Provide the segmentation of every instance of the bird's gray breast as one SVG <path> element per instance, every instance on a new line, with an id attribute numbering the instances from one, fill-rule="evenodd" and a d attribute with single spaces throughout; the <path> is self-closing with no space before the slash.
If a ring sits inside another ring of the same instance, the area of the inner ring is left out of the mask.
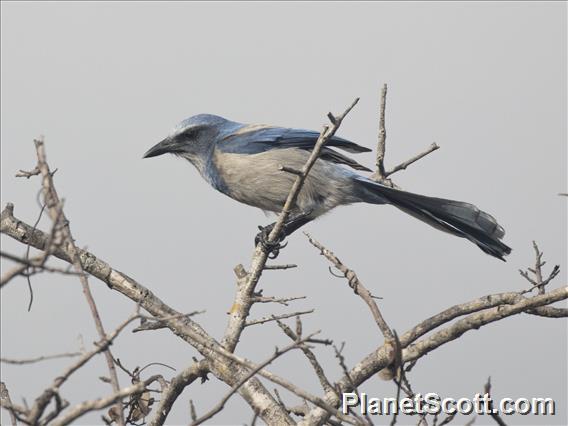
<path id="1" fill-rule="evenodd" d="M 218 182 L 216 188 L 230 197 L 240 202 L 268 211 L 280 212 L 297 176 L 280 170 L 280 166 L 286 166 L 301 169 L 309 157 L 309 152 L 297 148 L 272 150 L 255 154 L 246 154 L 228 153 L 215 150 L 212 156 L 212 167 L 214 167 Z M 347 204 L 357 201 L 353 196 L 353 184 L 352 173 L 334 164 L 321 160 L 317 160 L 308 177 L 298 198 L 296 208 L 304 211 L 313 210 L 315 217 L 340 204 Z"/>

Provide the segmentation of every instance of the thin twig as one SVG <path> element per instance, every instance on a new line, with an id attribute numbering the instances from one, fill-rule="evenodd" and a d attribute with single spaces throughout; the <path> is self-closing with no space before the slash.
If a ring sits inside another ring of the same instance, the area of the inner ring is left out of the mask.
<path id="1" fill-rule="evenodd" d="M 31 258 L 21 258 L 5 252 L 0 251 L 0 256 L 18 263 L 20 264 L 12 268 L 6 272 L 4 274 L 0 279 L 0 288 L 2 288 L 12 280 L 18 276 L 22 276 L 28 279 L 28 287 L 30 290 L 30 301 L 28 304 L 28 310 L 30 309 L 33 298 L 33 291 L 31 288 L 31 282 L 29 281 L 29 277 L 34 274 L 40 272 L 60 273 L 66 275 L 77 275 L 76 272 L 65 269 L 52 267 L 45 265 L 48 256 L 47 256 L 45 251 L 42 255 Z"/>
<path id="2" fill-rule="evenodd" d="M 382 180 L 386 178 L 385 171 L 384 163 L 386 147 L 386 138 L 385 115 L 386 106 L 387 84 L 384 84 L 381 90 L 380 98 L 379 119 L 379 128 L 377 149 L 376 160 L 376 170 L 375 175 L 378 180 Z"/>
<path id="3" fill-rule="evenodd" d="M 40 171 L 38 167 L 36 166 L 33 170 L 29 171 L 27 171 L 20 169 L 18 173 L 15 174 L 15 177 L 24 177 L 27 179 L 28 179 L 33 176 L 39 175 L 40 173 Z"/>
<path id="4" fill-rule="evenodd" d="M 340 366 L 345 376 L 350 382 L 350 387 L 355 393 L 359 394 L 357 387 L 351 380 L 349 373 L 349 370 L 346 364 L 344 354 L 343 356 L 343 351 L 345 347 L 345 342 L 342 342 L 340 349 L 335 345 L 333 345 L 334 352 Z M 359 424 L 364 424 L 365 422 L 360 416 L 355 413 L 355 411 L 348 407 L 349 412 L 358 420 Z M 365 417 L 367 424 L 371 425 L 373 424 L 367 414 L 365 414 Z M 334 394 L 339 396 L 338 389 L 334 389 Z"/>
<path id="5" fill-rule="evenodd" d="M 424 157 L 440 148 L 436 143 L 432 143 L 426 150 L 403 162 L 392 168 L 392 169 L 385 173 L 385 177 L 388 177 L 393 174 L 401 170 L 405 170 L 409 166 Z"/>
<path id="6" fill-rule="evenodd" d="M 521 294 L 525 294 L 537 289 L 539 294 L 545 293 L 545 288 L 560 272 L 560 265 L 555 265 L 549 275 L 545 280 L 543 277 L 542 267 L 547 263 L 541 259 L 544 253 L 540 251 L 539 247 L 535 241 L 533 241 L 533 248 L 535 252 L 535 265 L 533 269 L 529 267 L 527 271 L 519 270 L 519 273 L 532 284 L 532 287 L 519 293 Z M 529 272 L 533 274 L 534 278 L 529 275 Z"/>
<path id="7" fill-rule="evenodd" d="M 169 328 L 168 327 L 167 321 L 174 319 L 183 319 L 192 317 L 207 312 L 204 310 L 200 310 L 198 311 L 194 311 L 187 314 L 183 314 L 160 318 L 159 319 L 146 317 L 142 316 L 140 325 L 132 330 L 133 333 L 141 332 L 142 331 L 157 330 L 165 328 Z"/>
<path id="8" fill-rule="evenodd" d="M 353 289 L 354 293 L 363 299 L 370 309 L 374 319 L 384 337 L 388 341 L 393 341 L 394 337 L 390 328 L 384 319 L 372 295 L 360 281 L 357 276 L 356 273 L 345 266 L 334 253 L 329 250 L 320 243 L 311 237 L 308 233 L 304 233 L 307 237 L 310 243 L 315 247 L 319 249 L 321 254 L 333 264 L 335 268 L 339 270 L 344 275 L 348 282 L 349 286 Z"/>
<path id="9" fill-rule="evenodd" d="M 325 393 L 331 392 L 335 392 L 335 390 L 327 378 L 324 371 L 322 366 L 318 361 L 314 353 L 305 345 L 301 345 L 300 348 L 312 366 Z M 288 337 L 293 341 L 297 341 L 301 339 L 301 326 L 296 328 L 296 333 L 289 327 L 281 321 L 277 319 L 277 324 Z M 301 318 L 297 317 L 298 324 Z"/>
<path id="10" fill-rule="evenodd" d="M 192 399 L 189 400 L 190 410 L 190 415 L 192 422 L 195 422 L 197 419 L 196 409 L 194 403 Z"/>
<path id="11" fill-rule="evenodd" d="M 306 299 L 306 296 L 302 296 L 283 298 L 278 298 L 270 296 L 254 296 L 252 299 L 253 303 L 275 303 L 280 304 L 285 306 L 289 306 L 289 302 L 299 300 Z"/>
<path id="12" fill-rule="evenodd" d="M 296 264 L 283 264 L 281 265 L 266 265 L 264 266 L 264 270 L 285 270 L 294 268 L 298 268 Z"/>
<path id="13" fill-rule="evenodd" d="M 489 376 L 485 385 L 484 386 L 484 394 L 487 394 L 488 397 L 490 402 L 489 405 L 489 413 L 493 420 L 500 426 L 507 426 L 506 424 L 501 418 L 498 413 L 494 412 L 493 409 L 493 405 L 491 399 L 491 377 Z"/>
<path id="14" fill-rule="evenodd" d="M 301 311 L 286 314 L 278 315 L 277 316 L 273 315 L 253 320 L 249 320 L 245 323 L 245 327 L 254 325 L 263 324 L 268 322 L 275 321 L 292 317 L 309 314 L 314 312 L 314 309 L 309 309 L 311 310 Z"/>
<path id="15" fill-rule="evenodd" d="M 0 362 L 8 364 L 19 365 L 25 365 L 53 359 L 67 358 L 76 357 L 83 354 L 80 352 L 70 352 L 68 353 L 64 353 L 51 355 L 41 356 L 33 358 L 23 359 L 18 359 L 0 358 Z"/>

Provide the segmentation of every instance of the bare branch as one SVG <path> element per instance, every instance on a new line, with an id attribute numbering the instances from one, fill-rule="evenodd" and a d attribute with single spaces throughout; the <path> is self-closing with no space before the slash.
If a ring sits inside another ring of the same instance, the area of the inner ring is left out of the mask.
<path id="1" fill-rule="evenodd" d="M 499 304 L 495 307 L 478 312 L 481 308 L 475 304 L 463 304 L 476 312 L 439 331 L 428 337 L 408 346 L 411 341 L 426 333 L 425 329 L 434 324 L 426 321 L 421 325 L 427 327 L 415 326 L 411 331 L 404 334 L 400 340 L 403 348 L 403 363 L 411 362 L 416 360 L 442 345 L 458 338 L 467 331 L 477 329 L 485 325 L 522 312 L 532 312 L 548 305 L 568 298 L 568 287 L 563 287 L 542 295 L 538 295 L 531 298 L 524 298 L 517 293 L 504 293 L 510 295 L 515 295 L 517 302 L 505 305 Z M 339 392 L 347 392 L 353 389 L 353 384 L 357 386 L 384 368 L 392 362 L 392 354 L 388 353 L 388 345 L 383 345 L 369 354 L 349 371 L 349 375 L 344 375 L 337 384 Z M 306 417 L 306 424 L 325 421 L 329 415 L 329 411 L 314 407 Z M 444 311 L 444 315 L 440 314 L 433 316 L 434 323 L 438 322 L 442 324 L 449 321 L 447 315 L 451 309 Z M 341 400 L 326 395 L 325 403 L 337 407 Z M 477 300 L 486 299 L 487 304 L 493 303 L 491 295 Z M 462 312 L 461 307 L 457 306 L 457 311 Z"/>
<path id="2" fill-rule="evenodd" d="M 28 172 L 26 178 L 38 173 L 43 176 L 44 197 L 53 221 L 52 234 L 48 236 L 13 217 L 13 207 L 9 204 L 2 213 L 2 232 L 27 245 L 44 251 L 43 257 L 38 258 L 42 265 L 51 253 L 73 265 L 77 274 L 86 281 L 85 271 L 102 280 L 112 289 L 120 292 L 135 301 L 152 315 L 140 329 L 150 330 L 167 327 L 198 350 L 206 358 L 190 366 L 167 384 L 161 376 L 153 376 L 161 383 L 163 395 L 151 425 L 164 424 L 173 404 L 186 386 L 210 372 L 232 387 L 226 397 L 212 411 L 219 412 L 231 396 L 238 392 L 249 404 L 256 416 L 260 416 L 268 424 L 293 424 L 289 413 L 294 411 L 277 402 L 255 375 L 259 375 L 278 384 L 317 407 L 311 409 L 306 405 L 299 411 L 307 423 L 338 423 L 329 419 L 331 415 L 348 423 L 361 423 L 361 419 L 343 415 L 337 409 L 340 392 L 355 388 L 378 371 L 392 363 L 394 356 L 399 374 L 398 387 L 408 393 L 412 391 L 405 379 L 402 367 L 404 362 L 414 363 L 430 351 L 460 336 L 467 331 L 521 312 L 548 317 L 568 316 L 568 310 L 547 305 L 568 298 L 568 287 L 545 294 L 544 286 L 558 274 L 556 267 L 547 281 L 542 276 L 542 255 L 535 244 L 537 261 L 534 268 L 529 270 L 535 275 L 533 288 L 524 292 L 499 294 L 496 301 L 490 295 L 478 301 L 456 306 L 427 320 L 405 334 L 393 347 L 391 340 L 395 334 L 385 322 L 371 294 L 360 282 L 356 274 L 341 263 L 337 257 L 323 246 L 314 244 L 348 280 L 349 285 L 366 303 L 385 338 L 385 343 L 349 370 L 344 366 L 344 375 L 334 389 L 323 373 L 323 369 L 306 343 L 330 343 L 314 339 L 301 339 L 302 325 L 298 319 L 295 332 L 278 320 L 310 312 L 314 310 L 249 320 L 250 309 L 254 303 L 284 303 L 301 298 L 287 298 L 265 297 L 255 289 L 264 270 L 287 269 L 297 265 L 266 265 L 269 250 L 261 245 L 256 246 L 249 273 L 241 266 L 235 269 L 237 276 L 237 294 L 229 313 L 230 317 L 221 345 L 187 315 L 176 312 L 139 283 L 95 257 L 90 253 L 75 246 L 63 209 L 53 185 L 53 176 L 44 160 L 46 170 L 40 167 L 44 142 L 36 141 L 38 156 L 37 173 Z M 308 393 L 290 382 L 266 370 L 264 364 L 256 364 L 233 354 L 245 326 L 276 321 L 293 341 L 291 345 L 302 350 L 314 368 L 325 392 L 323 399 Z M 55 424 L 70 422 L 87 412 L 115 404 L 123 416 L 120 394 L 133 387 L 118 389 L 109 397 L 83 403 L 66 412 L 62 411 L 67 404 L 58 394 L 58 385 L 50 394 L 40 396 L 30 411 L 25 407 L 25 417 L 31 418 L 42 397 L 47 400 L 35 420 L 42 425 L 62 414 Z M 304 181 L 324 144 L 335 132 L 348 112 L 356 104 L 357 100 L 340 116 L 328 115 L 333 126 L 324 128 L 307 162 L 300 171 L 283 166 L 281 170 L 297 176 L 284 207 L 268 238 L 272 242 L 279 242 L 282 227 L 289 215 Z M 387 172 L 384 167 L 386 132 L 384 123 L 386 86 L 381 101 L 381 116 L 382 142 L 381 167 L 376 170 L 386 182 L 389 175 L 403 169 L 436 149 L 437 145 L 433 144 L 429 150 L 410 159 Z M 149 398 L 150 392 L 145 387 L 129 394 L 131 401 L 145 399 L 144 415 L 148 413 L 153 400 Z M 466 317 L 427 337 L 421 337 L 453 319 L 465 315 Z M 2 399 L 3 407 L 18 415 L 19 408 Z M 542 294 L 528 299 L 522 295 L 536 287 Z M 52 244 L 55 231 L 63 235 L 63 244 Z M 43 414 L 49 401 L 55 401 L 55 410 L 47 415 Z M 138 368 L 131 375 L 134 385 L 140 385 Z M 132 409 L 126 421 L 142 419 L 138 415 L 131 417 Z M 26 259 L 27 269 L 35 261 Z M 197 417 L 193 408 L 192 421 Z M 19 275 L 32 273 L 22 270 Z M 100 351 L 108 349 L 107 343 Z M 117 418 L 109 412 L 111 419 Z"/>
<path id="3" fill-rule="evenodd" d="M 532 284 L 532 287 L 519 293 L 521 294 L 525 294 L 537 289 L 539 294 L 543 294 L 545 291 L 545 286 L 551 282 L 559 273 L 560 269 L 559 265 L 555 265 L 549 275 L 545 280 L 543 277 L 542 267 L 547 263 L 542 260 L 543 252 L 540 251 L 537 243 L 533 240 L 533 246 L 535 253 L 535 264 L 534 268 L 528 268 L 527 272 L 519 269 L 519 273 Z M 534 278 L 529 275 L 529 272 L 533 274 Z"/>
<path id="4" fill-rule="evenodd" d="M 490 415 L 495 422 L 500 426 L 507 426 L 506 424 L 501 418 L 497 412 L 496 414 L 493 410 L 493 405 L 490 401 L 489 410 Z M 490 398 L 491 392 L 491 377 L 489 376 L 486 383 L 484 387 L 484 394 L 487 394 Z"/>
<path id="5" fill-rule="evenodd" d="M 9 413 L 12 426 L 17 426 L 17 419 L 16 415 L 15 410 L 12 405 L 11 398 L 10 400 L 9 392 L 4 382 L 0 382 L 0 401 L 3 407 L 6 405 L 7 409 Z"/>
<path id="6" fill-rule="evenodd" d="M 20 264 L 20 265 L 10 270 L 4 274 L 0 280 L 0 288 L 4 287 L 9 281 L 19 275 L 26 276 L 26 274 L 35 273 L 35 269 L 42 271 L 67 275 L 79 275 L 75 272 L 60 268 L 56 268 L 45 265 L 47 258 L 44 253 L 42 255 L 27 259 L 18 257 L 6 252 L 0 251 L 0 256 Z M 28 268 L 34 268 L 31 272 L 27 271 Z"/>
<path id="7" fill-rule="evenodd" d="M 513 315 L 556 302 L 568 298 L 568 287 L 562 287 L 547 293 L 535 296 L 531 298 L 522 299 L 518 302 L 510 305 L 500 306 L 469 315 L 446 328 L 404 349 L 404 362 L 412 361 L 421 357 L 427 353 L 443 344 L 456 339 L 468 331 Z"/>
<path id="8" fill-rule="evenodd" d="M 223 409 L 226 403 L 238 390 L 243 384 L 255 375 L 261 370 L 278 358 L 291 350 L 296 349 L 316 334 L 315 332 L 306 338 L 295 342 L 282 349 L 276 348 L 274 354 L 255 368 L 241 378 L 221 400 L 215 407 L 192 423 L 193 426 L 196 426 L 205 422 Z"/>
<path id="9" fill-rule="evenodd" d="M 202 360 L 194 363 L 172 379 L 169 385 L 162 393 L 160 398 L 160 402 L 155 412 L 154 418 L 149 422 L 149 426 L 158 426 L 164 424 L 165 421 L 174 403 L 185 388 L 192 383 L 198 378 L 201 378 L 202 384 L 207 378 L 208 368 L 206 360 Z"/>
<path id="10" fill-rule="evenodd" d="M 275 321 L 292 317 L 313 313 L 314 309 L 302 311 L 279 315 L 277 316 L 273 315 L 254 320 L 249 320 L 245 323 L 245 327 L 254 325 L 263 324 L 268 322 Z"/>
<path id="11" fill-rule="evenodd" d="M 264 266 L 264 270 L 284 270 L 288 269 L 297 268 L 297 265 L 295 264 L 284 264 L 282 265 L 266 265 Z"/>
<path id="12" fill-rule="evenodd" d="M 190 416 L 192 421 L 194 421 L 198 418 L 197 417 L 195 406 L 192 399 L 189 400 L 190 408 Z"/>
<path id="13" fill-rule="evenodd" d="M 15 177 L 24 177 L 27 179 L 28 179 L 33 176 L 39 175 L 40 173 L 40 171 L 38 167 L 36 166 L 33 170 L 29 171 L 27 171 L 20 169 L 18 173 L 16 173 Z"/>
<path id="14" fill-rule="evenodd" d="M 43 391 L 43 393 L 36 399 L 27 416 L 28 423 L 32 424 L 36 424 L 39 420 L 45 409 L 53 397 L 58 397 L 59 388 L 65 383 L 70 376 L 89 361 L 96 355 L 105 351 L 112 342 L 128 324 L 138 318 L 138 313 L 131 316 L 121 324 L 111 333 L 105 336 L 96 344 L 94 349 L 85 353 L 74 363 L 70 366 L 61 374 L 57 376 L 50 387 Z"/>
<path id="15" fill-rule="evenodd" d="M 80 352 L 70 352 L 68 353 L 64 353 L 51 355 L 41 356 L 33 358 L 23 359 L 18 359 L 0 358 L 0 362 L 8 364 L 19 365 L 23 365 L 35 363 L 43 361 L 55 359 L 77 357 L 83 354 Z"/>
<path id="16" fill-rule="evenodd" d="M 315 247 L 319 249 L 321 254 L 325 257 L 344 275 L 348 282 L 349 286 L 353 289 L 354 293 L 363 299 L 370 309 L 374 319 L 385 339 L 391 343 L 394 339 L 393 333 L 383 317 L 372 295 L 360 281 L 355 272 L 346 267 L 334 254 L 320 243 L 314 239 L 309 234 L 305 233 L 310 243 Z"/>
<path id="17" fill-rule="evenodd" d="M 432 143 L 426 150 L 407 160 L 397 165 L 387 172 L 385 172 L 385 177 L 388 177 L 393 174 L 401 170 L 405 170 L 409 166 L 429 154 L 440 148 L 436 143 Z"/>
<path id="18" fill-rule="evenodd" d="M 504 305 L 512 305 L 526 299 L 518 293 L 514 292 L 501 293 L 484 296 L 462 304 L 453 306 L 423 321 L 401 336 L 401 340 L 403 347 L 407 346 L 418 338 L 424 335 L 430 331 L 461 316 L 467 315 L 487 309 L 497 307 Z M 546 306 L 541 306 L 526 311 L 526 313 L 542 316 L 559 317 L 568 316 L 568 310 L 563 308 L 557 308 Z"/>
<path id="19" fill-rule="evenodd" d="M 3 274 L 0 278 L 0 288 L 2 288 L 12 280 L 18 276 L 24 276 L 24 274 L 28 268 L 28 265 L 24 264 L 12 268 Z"/>
<path id="20" fill-rule="evenodd" d="M 156 375 L 142 381 L 141 381 L 128 387 L 120 389 L 119 391 L 107 397 L 81 403 L 73 407 L 60 417 L 56 419 L 52 424 L 55 426 L 63 426 L 71 423 L 78 418 L 88 412 L 105 408 L 121 400 L 125 397 L 143 392 L 148 385 L 158 380 L 162 376 Z"/>
<path id="21" fill-rule="evenodd" d="M 378 180 L 382 180 L 386 178 L 384 163 L 386 147 L 386 137 L 385 116 L 386 104 L 387 86 L 388 85 L 384 84 L 381 90 L 380 100 L 379 117 L 379 128 L 377 149 L 376 160 L 376 166 L 377 168 L 374 176 Z"/>
<path id="22" fill-rule="evenodd" d="M 372 179 L 382 184 L 394 187 L 398 187 L 389 178 L 389 176 L 401 170 L 405 170 L 409 166 L 438 149 L 440 148 L 436 143 L 432 143 L 426 150 L 397 165 L 387 172 L 385 168 L 386 138 L 385 113 L 386 107 L 387 86 L 385 83 L 381 90 L 380 96 L 379 115 L 379 127 L 376 158 L 376 170 L 371 176 Z"/>
<path id="23" fill-rule="evenodd" d="M 318 361 L 315 355 L 307 346 L 301 344 L 300 348 L 312 366 L 325 393 L 331 392 L 335 392 L 335 390 L 327 378 L 324 371 L 322 366 Z M 283 331 L 291 340 L 296 341 L 301 340 L 301 329 L 299 333 L 297 328 L 295 333 L 291 328 L 279 320 L 276 322 Z M 298 322 L 300 317 L 297 317 Z"/>
<path id="24" fill-rule="evenodd" d="M 38 162 L 37 167 L 42 177 L 43 197 L 49 213 L 55 227 L 61 224 L 61 231 L 63 238 L 67 245 L 75 271 L 79 274 L 79 279 L 83 288 L 83 292 L 89 306 L 95 325 L 98 334 L 101 339 L 105 338 L 106 334 L 86 276 L 70 229 L 69 222 L 65 215 L 53 181 L 53 175 L 47 162 L 43 137 L 34 140 Z M 108 347 L 105 351 L 105 357 L 111 381 L 112 387 L 115 393 L 119 391 L 120 387 L 112 355 Z M 117 411 L 121 411 L 117 423 L 121 426 L 125 424 L 122 412 L 122 407 L 119 400 L 117 403 Z"/>
<path id="25" fill-rule="evenodd" d="M 183 314 L 171 316 L 169 318 L 153 319 L 145 317 L 141 317 L 141 322 L 139 326 L 132 330 L 133 333 L 144 331 L 155 330 L 166 328 L 168 328 L 167 319 L 180 319 L 189 318 L 194 316 L 205 312 L 205 310 L 201 310 L 199 311 L 194 311 L 187 314 Z"/>
<path id="26" fill-rule="evenodd" d="M 190 318 L 179 319 L 184 315 L 166 304 L 148 289 L 130 277 L 115 269 L 105 262 L 86 250 L 77 248 L 78 253 L 85 271 L 102 281 L 111 289 L 121 293 L 138 304 L 158 320 L 165 321 L 174 334 L 186 341 L 196 349 L 205 357 L 211 360 L 209 367 L 211 372 L 221 380 L 230 385 L 235 383 L 235 377 L 241 373 L 241 364 L 227 369 L 226 359 L 232 359 L 233 355 L 222 347 L 203 330 L 199 324 Z M 263 420 L 283 424 L 292 424 L 289 414 L 279 406 L 270 393 L 256 378 L 252 378 L 239 391 L 245 400 L 262 414 Z M 48 244 L 48 235 L 41 231 L 34 228 L 14 216 L 14 207 L 9 202 L 1 213 L 0 222 L 0 232 L 25 244 L 29 244 L 39 250 L 45 250 Z M 56 246 L 53 251 L 53 255 L 69 263 L 73 262 L 66 246 Z"/>
<path id="27" fill-rule="evenodd" d="M 253 303 L 277 303 L 285 306 L 289 306 L 289 302 L 299 300 L 306 299 L 306 296 L 302 296 L 283 298 L 278 298 L 270 296 L 271 297 L 263 296 L 255 296 L 251 299 Z"/>

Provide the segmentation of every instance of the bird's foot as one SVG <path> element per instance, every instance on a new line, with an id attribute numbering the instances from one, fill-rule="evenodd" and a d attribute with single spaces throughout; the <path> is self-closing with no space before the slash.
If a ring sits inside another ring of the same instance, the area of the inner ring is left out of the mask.
<path id="1" fill-rule="evenodd" d="M 282 244 L 283 240 L 284 242 L 285 235 L 280 234 L 275 241 L 270 241 L 269 236 L 271 232 L 274 227 L 274 223 L 264 227 L 260 226 L 258 227 L 260 231 L 255 238 L 255 245 L 261 244 L 264 250 L 268 253 L 268 257 L 271 259 L 275 259 L 279 254 L 280 250 L 285 247 L 287 243 Z"/>

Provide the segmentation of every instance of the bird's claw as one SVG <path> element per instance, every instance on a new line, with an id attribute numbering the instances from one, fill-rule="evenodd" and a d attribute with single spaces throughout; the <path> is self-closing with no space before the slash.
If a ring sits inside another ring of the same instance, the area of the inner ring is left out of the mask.
<path id="1" fill-rule="evenodd" d="M 285 237 L 280 234 L 277 239 L 273 241 L 270 241 L 269 236 L 273 228 L 273 225 L 269 225 L 265 227 L 260 226 L 258 227 L 260 231 L 255 238 L 255 245 L 261 244 L 263 248 L 268 254 L 268 259 L 274 259 L 278 256 L 281 249 L 287 246 L 287 242 L 283 244 L 282 243 Z"/>

